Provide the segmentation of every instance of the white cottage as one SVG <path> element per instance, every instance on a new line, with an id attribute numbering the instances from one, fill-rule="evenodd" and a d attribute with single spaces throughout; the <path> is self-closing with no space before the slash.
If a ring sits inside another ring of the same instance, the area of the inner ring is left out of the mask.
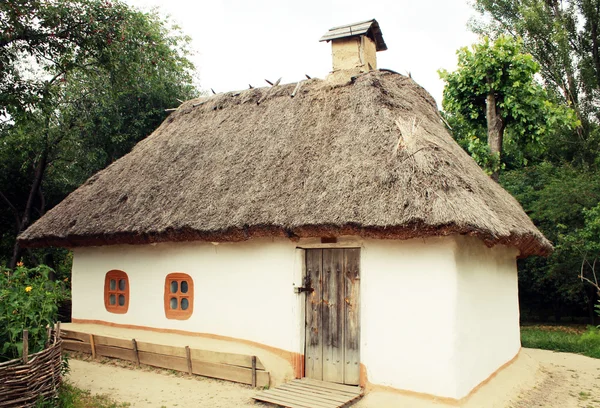
<path id="1" fill-rule="evenodd" d="M 516 357 L 520 349 L 516 258 L 547 254 L 553 249 L 512 196 L 491 180 L 449 135 L 431 96 L 411 79 L 389 70 L 377 70 L 375 52 L 386 49 L 377 21 L 373 21 L 332 29 L 322 39 L 332 42 L 334 71 L 326 80 L 310 79 L 292 84 L 220 94 L 186 102 L 128 154 L 94 176 L 20 236 L 23 246 L 59 246 L 73 249 L 73 322 L 200 335 L 249 343 L 284 356 L 294 376 L 369 387 L 380 386 L 459 400 Z"/>

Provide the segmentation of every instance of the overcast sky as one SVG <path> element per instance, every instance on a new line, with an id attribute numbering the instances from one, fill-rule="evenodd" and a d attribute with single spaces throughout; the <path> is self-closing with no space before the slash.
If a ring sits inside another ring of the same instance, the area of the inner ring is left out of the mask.
<path id="1" fill-rule="evenodd" d="M 200 87 L 206 90 L 212 88 L 217 92 L 245 89 L 248 85 L 265 86 L 264 78 L 273 81 L 283 76 L 282 83 L 297 82 L 306 74 L 323 79 L 331 69 L 331 47 L 329 43 L 319 43 L 319 38 L 331 27 L 375 18 L 379 22 L 388 50 L 378 53 L 378 66 L 404 73 L 410 72 L 415 80 L 429 91 L 441 106 L 443 83 L 436 72 L 439 68 L 454 69 L 456 65 L 456 50 L 477 41 L 477 37 L 467 29 L 466 24 L 470 17 L 475 15 L 467 0 L 308 0 L 296 1 L 274 0 L 125 0 L 145 11 L 157 6 L 161 13 L 170 15 L 192 39 L 192 46 L 195 52 L 193 59 L 198 69 Z"/>

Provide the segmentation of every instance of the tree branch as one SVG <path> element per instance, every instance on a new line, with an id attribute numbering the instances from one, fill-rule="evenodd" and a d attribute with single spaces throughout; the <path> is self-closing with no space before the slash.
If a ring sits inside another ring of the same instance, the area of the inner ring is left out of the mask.
<path id="1" fill-rule="evenodd" d="M 0 191 L 0 196 L 10 208 L 12 213 L 15 218 L 16 224 L 16 229 L 18 232 L 21 221 L 18 210 L 17 209 L 5 195 Z"/>

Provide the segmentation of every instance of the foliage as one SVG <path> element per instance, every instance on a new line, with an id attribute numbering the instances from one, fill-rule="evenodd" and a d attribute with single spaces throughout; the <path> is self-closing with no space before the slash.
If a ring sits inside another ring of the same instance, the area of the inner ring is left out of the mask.
<path id="1" fill-rule="evenodd" d="M 580 254 L 581 264 L 579 276 L 580 279 L 592 285 L 595 289 L 598 295 L 600 295 L 600 282 L 597 275 L 600 271 L 600 204 L 590 209 L 583 209 L 584 226 L 572 232 L 561 234 L 562 245 Z"/>
<path id="2" fill-rule="evenodd" d="M 166 116 L 164 109 L 179 105 L 178 99 L 189 99 L 196 95 L 192 64 L 189 60 L 189 38 L 181 33 L 180 29 L 155 13 L 142 13 L 120 1 L 82 0 L 58 1 L 21 0 L 17 2 L 0 2 L 0 9 L 0 112 L 4 109 L 6 120 L 0 127 L 0 240 L 0 262 L 15 264 L 21 255 L 20 247 L 14 245 L 16 236 L 94 173 L 128 152 L 139 140 L 151 133 Z M 54 264 L 65 255 L 55 251 L 29 252 L 25 253 L 31 262 Z"/>
<path id="3" fill-rule="evenodd" d="M 557 320 L 566 315 L 589 315 L 595 301 L 594 291 L 584 285 L 578 277 L 581 265 L 581 254 L 580 249 L 571 244 L 579 229 L 585 226 L 584 215 L 588 208 L 594 207 L 600 200 L 600 179 L 596 171 L 583 169 L 567 164 L 558 167 L 547 161 L 539 164 L 505 172 L 501 177 L 500 182 L 520 202 L 534 222 L 549 239 L 555 243 L 555 251 L 548 259 L 534 258 L 519 261 L 519 281 L 520 303 L 523 311 L 527 313 L 531 309 L 537 310 L 537 314 L 554 316 Z"/>
<path id="4" fill-rule="evenodd" d="M 33 353 L 43 350 L 47 339 L 47 326 L 52 326 L 56 321 L 58 309 L 57 304 L 68 296 L 64 286 L 64 282 L 53 282 L 48 280 L 49 268 L 43 265 L 31 269 L 20 265 L 13 270 L 0 268 L 0 360 L 8 360 L 20 357 L 23 349 L 22 334 L 25 328 L 29 333 L 29 352 Z"/>
<path id="5" fill-rule="evenodd" d="M 448 121 L 460 131 L 455 133 L 460 144 L 490 173 L 505 167 L 508 161 L 514 167 L 523 165 L 539 156 L 540 145 L 562 127 L 574 127 L 577 122 L 573 112 L 564 106 L 558 105 L 553 102 L 542 86 L 534 80 L 539 67 L 530 54 L 523 53 L 521 40 L 500 36 L 493 43 L 486 36 L 481 43 L 473 45 L 472 49 L 462 48 L 458 51 L 458 69 L 451 73 L 445 70 L 440 70 L 440 75 L 446 83 L 443 96 L 443 105 Z M 507 158 L 492 156 L 487 145 L 486 99 L 489 94 L 495 95 L 496 109 L 503 123 L 502 132 L 506 131 L 504 145 Z"/>
<path id="6" fill-rule="evenodd" d="M 475 118 L 453 112 L 444 113 L 458 142 L 486 169 L 504 168 L 500 183 L 516 197 L 537 226 L 555 245 L 555 252 L 547 259 L 538 258 L 519 260 L 519 296 L 522 316 L 546 319 L 550 316 L 557 320 L 567 316 L 587 317 L 593 324 L 598 297 L 597 288 L 579 279 L 578 274 L 595 281 L 592 271 L 596 257 L 595 246 L 600 238 L 593 234 L 600 194 L 600 0 L 475 0 L 474 6 L 482 15 L 470 23 L 476 33 L 490 38 L 489 43 L 506 42 L 508 38 L 520 48 L 520 54 L 530 54 L 537 69 L 531 84 L 538 90 L 530 94 L 532 99 L 542 90 L 545 98 L 558 110 L 551 114 L 561 116 L 568 107 L 576 117 L 575 123 L 571 112 L 566 125 L 562 119 L 548 121 L 541 115 L 527 116 L 535 123 L 522 134 L 522 123 L 517 122 L 517 133 L 507 126 L 502 162 L 489 157 L 483 118 L 479 115 Z M 457 94 L 467 108 L 478 93 L 467 89 L 464 94 Z M 487 55 L 496 58 L 490 64 L 502 61 L 493 54 Z"/>
<path id="7" fill-rule="evenodd" d="M 36 406 L 36 408 L 122 408 L 129 407 L 130 403 L 119 403 L 105 395 L 92 395 L 90 391 L 80 389 L 72 385 L 67 382 L 63 382 L 58 391 L 58 401 L 40 401 Z"/>
<path id="8" fill-rule="evenodd" d="M 600 358 L 600 330 L 592 326 L 588 327 L 588 330 L 582 334 L 560 328 L 550 329 L 546 327 L 532 326 L 521 327 L 521 342 L 523 347 L 532 348 L 537 348 L 561 352 L 566 352 L 582 354 L 594 358 Z"/>
<path id="9" fill-rule="evenodd" d="M 474 31 L 495 38 L 502 35 L 510 35 L 523 38 L 525 51 L 532 54 L 541 67 L 541 75 L 546 85 L 577 111 L 579 117 L 584 124 L 580 136 L 586 138 L 592 118 L 600 119 L 600 52 L 600 0 L 475 0 L 475 8 L 486 17 L 472 23 Z"/>

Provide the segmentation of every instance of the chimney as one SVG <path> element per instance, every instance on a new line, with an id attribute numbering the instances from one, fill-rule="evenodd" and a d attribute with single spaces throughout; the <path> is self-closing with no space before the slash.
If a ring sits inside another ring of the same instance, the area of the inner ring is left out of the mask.
<path id="1" fill-rule="evenodd" d="M 385 51 L 387 47 L 383 39 L 381 31 L 376 20 L 372 19 L 367 21 L 331 28 L 326 34 L 321 37 L 320 41 L 332 41 L 332 55 L 333 69 L 330 77 L 346 80 L 355 75 L 377 69 L 376 54 L 377 51 Z"/>

